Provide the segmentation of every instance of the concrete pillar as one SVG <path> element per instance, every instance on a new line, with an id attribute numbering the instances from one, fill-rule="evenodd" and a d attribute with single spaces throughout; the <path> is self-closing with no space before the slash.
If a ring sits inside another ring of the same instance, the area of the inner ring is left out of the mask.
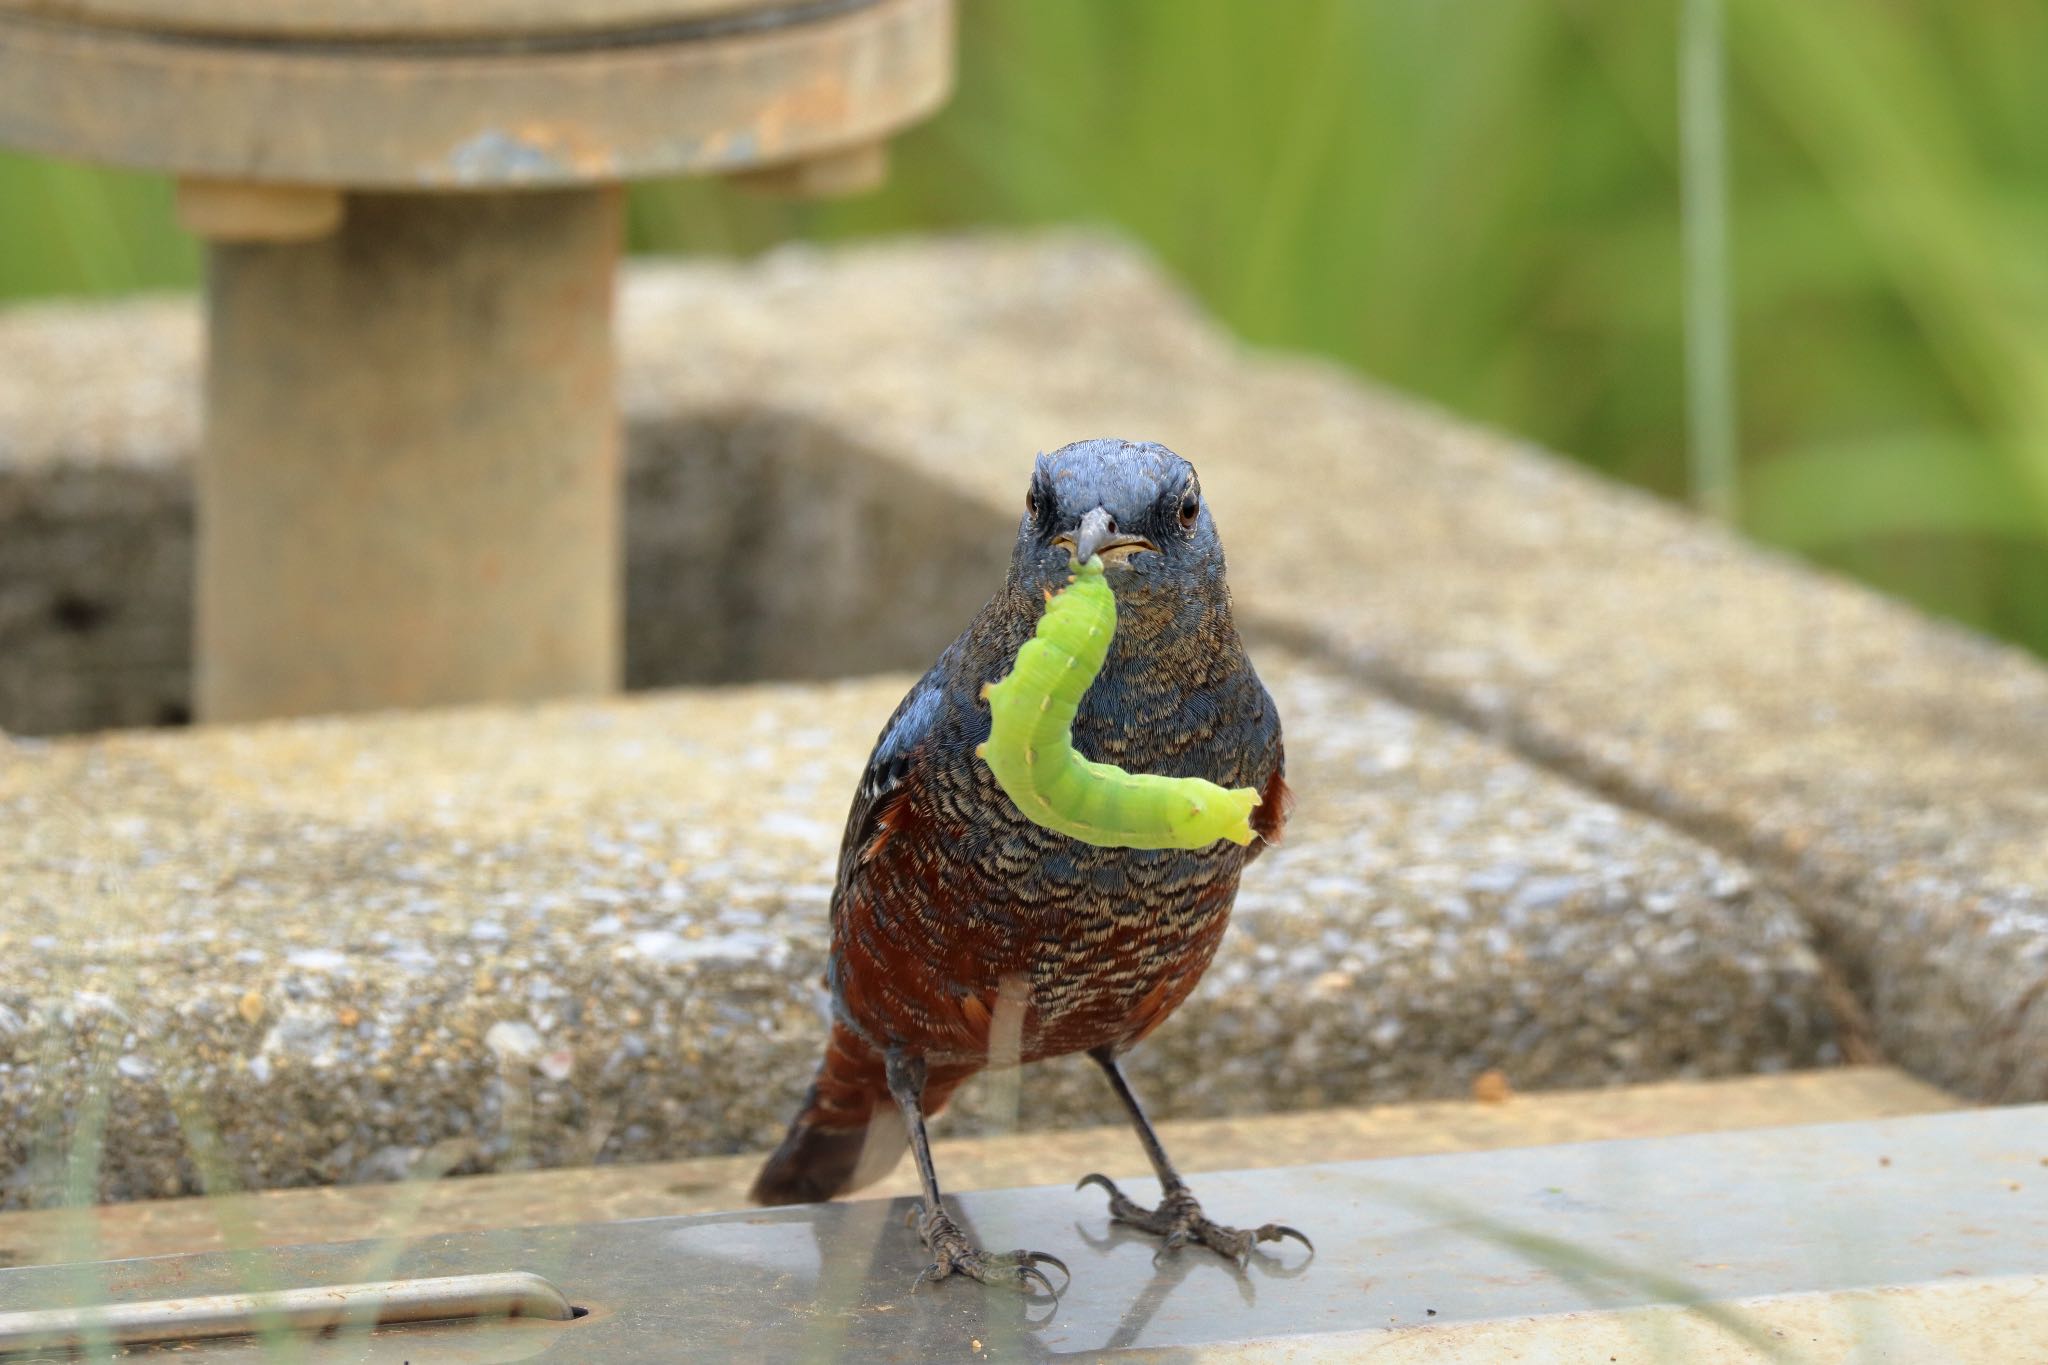
<path id="1" fill-rule="evenodd" d="M 311 241 L 250 241 L 218 236 L 209 245 L 210 346 L 198 537 L 197 706 L 201 721 L 235 721 L 294 714 L 605 693 L 620 676 L 620 464 L 611 327 L 614 274 L 622 230 L 618 189 L 595 188 L 455 195 L 348 194 L 338 229 Z"/>

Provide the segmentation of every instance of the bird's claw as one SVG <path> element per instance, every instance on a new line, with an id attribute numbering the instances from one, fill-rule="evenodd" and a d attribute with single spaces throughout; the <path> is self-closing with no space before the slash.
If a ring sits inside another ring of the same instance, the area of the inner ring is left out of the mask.
<path id="1" fill-rule="evenodd" d="M 1063 1262 L 1049 1254 L 1020 1249 L 1007 1253 L 991 1253 L 970 1247 L 963 1251 L 941 1254 L 919 1274 L 912 1286 L 913 1293 L 926 1284 L 936 1284 L 952 1275 L 959 1274 L 989 1285 L 1013 1288 L 1034 1295 L 1057 1298 L 1071 1278 L 1071 1272 Z M 1062 1273 L 1063 1282 L 1058 1288 L 1038 1266 L 1051 1265 Z"/>
<path id="2" fill-rule="evenodd" d="M 1255 1229 L 1241 1230 L 1220 1225 L 1206 1218 L 1192 1193 L 1180 1184 L 1168 1189 L 1157 1208 L 1148 1209 L 1129 1198 L 1107 1176 L 1092 1172 L 1077 1183 L 1076 1190 L 1097 1184 L 1108 1193 L 1110 1219 L 1163 1238 L 1154 1260 L 1195 1241 L 1245 1267 L 1258 1243 L 1294 1238 L 1302 1243 L 1313 1257 L 1315 1248 L 1309 1238 L 1294 1227 L 1269 1222 Z"/>
<path id="3" fill-rule="evenodd" d="M 1286 1238 L 1292 1238 L 1298 1241 L 1313 1255 L 1315 1249 L 1312 1242 L 1305 1234 L 1292 1226 L 1267 1223 L 1256 1230 L 1256 1240 L 1277 1242 Z"/>
<path id="4" fill-rule="evenodd" d="M 922 1239 L 934 1255 L 934 1261 L 921 1272 L 911 1286 L 912 1294 L 929 1282 L 935 1284 L 957 1273 L 984 1284 L 1013 1288 L 1029 1294 L 1057 1298 L 1071 1278 L 1071 1272 L 1063 1260 L 1046 1253 L 1020 1249 L 1006 1253 L 991 1253 L 974 1246 L 943 1209 L 933 1214 L 916 1213 Z M 1065 1282 L 1057 1289 L 1039 1266 L 1046 1265 L 1059 1269 Z"/>

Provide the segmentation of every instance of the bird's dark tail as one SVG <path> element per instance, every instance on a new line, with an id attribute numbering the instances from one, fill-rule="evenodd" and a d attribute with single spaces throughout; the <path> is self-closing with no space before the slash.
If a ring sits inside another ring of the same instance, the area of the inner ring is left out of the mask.
<path id="1" fill-rule="evenodd" d="M 841 1024 L 835 1023 L 821 1068 L 784 1140 L 764 1165 L 749 1194 L 754 1201 L 767 1206 L 822 1201 L 878 1180 L 894 1167 L 908 1144 L 900 1113 L 888 1094 L 882 1058 L 864 1041 Z"/>

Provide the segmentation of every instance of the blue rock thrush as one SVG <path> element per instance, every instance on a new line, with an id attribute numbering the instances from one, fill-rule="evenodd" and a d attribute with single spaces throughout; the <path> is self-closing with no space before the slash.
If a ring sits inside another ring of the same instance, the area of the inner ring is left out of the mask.
<path id="1" fill-rule="evenodd" d="M 1274 1223 L 1243 1231 L 1211 1223 L 1174 1169 L 1119 1068 L 1118 1058 L 1160 1025 L 1189 994 L 1217 951 L 1245 864 L 1280 837 L 1288 806 L 1280 719 L 1234 628 L 1219 535 L 1191 464 L 1159 444 L 1093 439 L 1037 459 L 1006 584 L 896 708 L 871 755 L 853 801 L 838 864 L 827 975 L 834 1017 L 824 1061 L 785 1140 L 760 1172 L 752 1196 L 767 1205 L 823 1200 L 880 1178 L 910 1146 L 922 1181 L 919 1232 L 935 1258 L 923 1278 L 953 1275 L 1050 1292 L 1043 1252 L 990 1253 L 974 1246 L 944 1208 L 924 1125 L 962 1081 L 988 1066 L 1085 1052 L 1100 1066 L 1131 1119 L 1164 1191 L 1158 1208 L 1142 1208 L 1101 1175 L 1113 1219 L 1163 1237 L 1166 1249 L 1197 1241 L 1242 1264 L 1257 1243 L 1302 1234 Z M 1080 752 L 1134 771 L 1196 777 L 1261 791 L 1249 848 L 1222 841 L 1194 851 L 1094 847 L 1029 822 L 974 753 L 991 729 L 981 687 L 1004 676 L 1075 557 L 1103 556 L 1117 598 L 1118 626 L 1105 667 L 1085 696 L 1072 729 Z"/>

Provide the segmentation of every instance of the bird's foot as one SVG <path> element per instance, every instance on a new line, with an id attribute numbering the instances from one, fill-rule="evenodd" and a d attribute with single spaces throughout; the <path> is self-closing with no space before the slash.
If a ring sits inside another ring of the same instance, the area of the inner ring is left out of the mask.
<path id="1" fill-rule="evenodd" d="M 913 1284 L 913 1292 L 927 1282 L 937 1283 L 956 1273 L 986 1284 L 1012 1288 L 1032 1294 L 1058 1297 L 1048 1277 L 1038 1268 L 1041 1264 L 1056 1267 L 1069 1282 L 1072 1274 L 1061 1260 L 1048 1254 L 1020 1249 L 1009 1253 L 990 1253 L 974 1246 L 942 1207 L 927 1211 L 917 1210 L 918 1228 L 925 1245 L 932 1251 L 934 1259 Z"/>
<path id="2" fill-rule="evenodd" d="M 1164 1239 L 1159 1256 L 1191 1242 L 1201 1243 L 1244 1267 L 1258 1243 L 1294 1238 L 1314 1253 L 1313 1245 L 1306 1236 L 1293 1227 L 1270 1222 L 1253 1229 L 1239 1230 L 1214 1223 L 1204 1215 L 1197 1200 L 1184 1184 L 1169 1185 L 1158 1207 L 1149 1210 L 1129 1198 L 1107 1177 L 1098 1173 L 1083 1177 L 1076 1189 L 1096 1183 L 1108 1192 L 1111 1221 L 1134 1227 Z"/>

